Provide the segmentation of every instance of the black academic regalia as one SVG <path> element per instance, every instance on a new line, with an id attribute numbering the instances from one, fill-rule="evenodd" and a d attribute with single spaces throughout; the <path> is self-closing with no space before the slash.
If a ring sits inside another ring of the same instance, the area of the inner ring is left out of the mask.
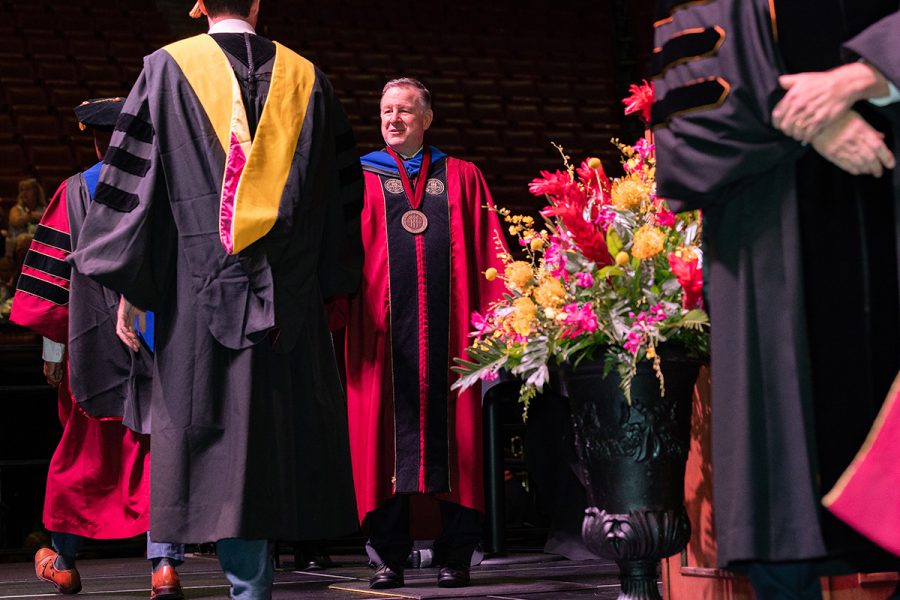
<path id="1" fill-rule="evenodd" d="M 203 542 L 226 538 L 313 539 L 337 536 L 357 530 L 347 434 L 346 409 L 326 315 L 325 300 L 356 289 L 361 261 L 358 218 L 362 203 L 362 177 L 351 129 L 327 79 L 316 68 L 306 111 L 289 109 L 287 114 L 304 119 L 277 207 L 277 219 L 264 237 L 232 255 L 226 252 L 218 225 L 226 155 L 202 102 L 175 59 L 177 48 L 150 55 L 116 126 L 94 204 L 86 220 L 74 262 L 80 271 L 123 293 L 139 307 L 155 310 L 156 346 L 152 409 L 151 536 L 161 542 Z M 251 134 L 255 134 L 273 83 L 273 43 L 256 36 L 225 34 L 213 36 L 226 53 L 239 82 Z M 222 94 L 232 94 L 227 75 L 221 80 Z"/>
<path id="2" fill-rule="evenodd" d="M 860 538 L 824 515 L 819 502 L 858 450 L 900 363 L 900 337 L 896 241 L 900 201 L 895 173 L 879 179 L 849 176 L 771 126 L 771 111 L 783 94 L 776 77 L 791 71 L 832 68 L 841 62 L 841 45 L 876 20 L 897 9 L 897 2 L 863 2 L 845 22 L 836 3 L 795 3 L 783 13 L 772 14 L 769 1 L 720 1 L 709 3 L 660 2 L 656 26 L 658 70 L 653 115 L 658 156 L 658 191 L 677 210 L 704 210 L 704 272 L 712 335 L 713 497 L 719 564 L 734 567 L 743 562 L 846 558 L 854 568 L 897 568 Z M 878 42 L 873 32 L 864 32 L 846 45 L 867 58 L 882 54 L 885 75 L 897 82 L 900 78 L 896 65 L 900 53 L 895 34 Z M 859 107 L 861 112 L 886 134 L 896 153 L 896 108 Z"/>

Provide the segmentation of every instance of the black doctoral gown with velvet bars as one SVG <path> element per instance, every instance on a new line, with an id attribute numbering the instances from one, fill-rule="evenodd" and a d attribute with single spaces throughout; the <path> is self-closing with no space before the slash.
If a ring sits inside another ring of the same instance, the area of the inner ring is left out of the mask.
<path id="1" fill-rule="evenodd" d="M 839 2 L 718 1 L 706 2 L 658 2 L 656 99 L 653 110 L 658 157 L 658 191 L 677 210 L 704 210 L 704 274 L 712 327 L 712 404 L 714 512 L 719 564 L 734 567 L 743 561 L 823 559 L 823 569 L 843 568 L 829 559 L 847 560 L 853 569 L 897 569 L 884 555 L 821 510 L 820 501 L 859 449 L 900 364 L 900 337 L 897 264 L 898 200 L 896 173 L 878 179 L 848 175 L 772 127 L 770 113 L 783 94 L 776 77 L 787 72 L 827 69 L 854 58 L 847 49 L 870 60 L 895 82 L 900 77 L 896 19 L 875 23 L 897 9 L 897 2 L 860 2 L 843 10 Z M 896 153 L 896 106 L 879 109 L 867 104 L 856 107 L 885 137 Z"/>
<path id="2" fill-rule="evenodd" d="M 328 81 L 311 63 L 282 46 L 250 34 L 201 35 L 170 45 L 145 58 L 143 72 L 129 95 L 113 135 L 94 202 L 72 260 L 83 273 L 124 294 L 139 307 L 155 310 L 156 346 L 152 407 L 151 536 L 161 542 L 201 542 L 226 538 L 311 539 L 342 535 L 357 530 L 347 434 L 346 409 L 326 316 L 326 300 L 355 290 L 362 263 L 358 216 L 362 205 L 362 177 L 351 129 Z"/>

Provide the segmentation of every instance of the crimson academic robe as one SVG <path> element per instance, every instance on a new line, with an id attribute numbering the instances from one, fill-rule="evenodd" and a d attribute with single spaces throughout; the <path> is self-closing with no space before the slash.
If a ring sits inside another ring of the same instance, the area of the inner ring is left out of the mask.
<path id="1" fill-rule="evenodd" d="M 308 61 L 282 46 L 252 34 L 199 35 L 170 45 L 145 58 L 143 70 L 125 103 L 104 161 L 97 192 L 72 260 L 81 272 L 126 295 L 135 305 L 155 311 L 155 364 L 151 404 L 152 461 L 151 534 L 156 541 L 190 543 L 232 538 L 297 540 L 339 536 L 356 530 L 345 404 L 325 310 L 325 299 L 355 290 L 361 262 L 358 219 L 362 204 L 362 178 L 352 132 L 328 80 Z"/>
<path id="2" fill-rule="evenodd" d="M 145 372 L 147 364 L 138 356 L 133 357 L 115 335 L 115 312 L 118 296 L 71 270 L 65 259 L 75 245 L 78 229 L 90 199 L 84 174 L 79 174 L 64 182 L 55 194 L 43 216 L 26 257 L 13 302 L 11 320 L 68 347 L 66 373 L 58 389 L 58 415 L 64 431 L 49 464 L 43 518 L 44 524 L 50 531 L 75 534 L 94 539 L 128 538 L 147 531 L 149 524 L 149 438 L 124 426 L 121 417 L 126 406 L 133 406 L 132 365 Z M 85 411 L 99 412 L 96 419 Z M 99 165 L 87 173 L 96 175 Z"/>
<path id="3" fill-rule="evenodd" d="M 777 76 L 789 72 L 827 69 L 840 64 L 842 43 L 849 48 L 866 37 L 865 28 L 898 8 L 896 0 L 858 2 L 843 8 L 840 0 L 820 2 L 719 1 L 700 3 L 672 1 L 658 2 L 656 100 L 653 107 L 658 160 L 658 191 L 676 210 L 703 209 L 704 273 L 711 323 L 713 500 L 719 564 L 736 568 L 744 561 L 782 561 L 812 559 L 848 559 L 851 569 L 895 569 L 886 555 L 823 512 L 819 502 L 858 450 L 900 365 L 897 234 L 900 205 L 896 174 L 879 179 L 849 176 L 771 126 L 771 111 L 783 94 Z M 896 64 L 895 31 L 854 48 L 879 66 Z M 861 105 L 856 108 L 882 132 L 896 153 L 896 110 Z M 846 568 L 824 560 L 827 569 Z"/>
<path id="4" fill-rule="evenodd" d="M 478 385 L 461 393 L 451 391 L 453 358 L 465 355 L 472 311 L 482 311 L 503 293 L 501 281 L 487 282 L 482 273 L 491 266 L 503 271 L 496 242 L 504 237 L 481 172 L 471 163 L 450 157 L 438 158 L 430 167 L 423 207 L 430 223 L 423 234 L 424 251 L 417 255 L 416 236 L 402 229 L 399 217 L 410 208 L 397 171 L 369 166 L 363 157 L 366 195 L 362 218 L 365 257 L 360 291 L 351 299 L 346 337 L 347 390 L 353 472 L 360 520 L 394 494 L 430 494 L 483 512 L 482 418 L 481 397 Z"/>

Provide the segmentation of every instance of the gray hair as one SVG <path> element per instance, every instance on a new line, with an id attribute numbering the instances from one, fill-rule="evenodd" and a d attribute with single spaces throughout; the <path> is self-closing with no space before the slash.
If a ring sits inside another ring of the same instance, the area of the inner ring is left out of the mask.
<path id="1" fill-rule="evenodd" d="M 419 80 L 408 77 L 403 77 L 390 80 L 384 86 L 382 92 L 382 97 L 386 94 L 389 89 L 400 87 L 410 87 L 415 89 L 418 93 L 421 104 L 424 110 L 430 110 L 432 101 L 430 92 Z"/>

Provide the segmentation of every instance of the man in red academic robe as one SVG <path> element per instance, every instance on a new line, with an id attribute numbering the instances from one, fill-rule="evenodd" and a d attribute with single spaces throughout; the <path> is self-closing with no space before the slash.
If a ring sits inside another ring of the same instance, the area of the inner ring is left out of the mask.
<path id="1" fill-rule="evenodd" d="M 370 543 L 381 561 L 369 584 L 377 589 L 403 586 L 403 567 L 412 545 L 409 521 L 411 496 L 417 495 L 416 508 L 438 500 L 444 530 L 435 543 L 436 556 L 443 565 L 438 578 L 439 587 L 467 586 L 471 556 L 480 539 L 480 513 L 483 509 L 481 397 L 478 389 L 450 392 L 452 359 L 465 354 L 470 314 L 502 296 L 502 282 L 487 282 L 481 274 L 491 266 L 503 270 L 499 254 L 507 251 L 501 228 L 482 174 L 473 164 L 447 156 L 422 142 L 433 117 L 430 94 L 420 82 L 405 77 L 386 83 L 381 100 L 381 129 L 387 148 L 362 157 L 366 192 L 362 220 L 365 259 L 360 290 L 350 301 L 346 343 L 348 403 L 352 462 L 360 521 L 368 524 Z"/>
<path id="2" fill-rule="evenodd" d="M 36 577 L 54 585 L 63 594 L 76 594 L 83 586 L 74 560 L 85 539 L 123 539 L 142 534 L 149 529 L 149 429 L 146 402 L 149 396 L 150 362 L 146 348 L 135 355 L 116 339 L 115 324 L 119 296 L 73 270 L 64 260 L 76 246 L 87 209 L 92 201 L 102 162 L 66 180 L 58 189 L 43 216 L 26 255 L 13 302 L 11 320 L 44 336 L 44 372 L 50 385 L 58 386 L 58 413 L 64 431 L 48 468 L 43 523 L 51 533 L 52 548 L 41 548 L 35 555 Z M 182 598 L 182 592 L 175 567 L 183 560 L 183 545 L 152 543 L 148 537 L 147 556 L 153 567 L 151 600 Z M 85 102 L 74 110 L 81 124 L 93 132 L 98 158 L 102 157 L 122 106 L 122 98 L 103 98 Z"/>

